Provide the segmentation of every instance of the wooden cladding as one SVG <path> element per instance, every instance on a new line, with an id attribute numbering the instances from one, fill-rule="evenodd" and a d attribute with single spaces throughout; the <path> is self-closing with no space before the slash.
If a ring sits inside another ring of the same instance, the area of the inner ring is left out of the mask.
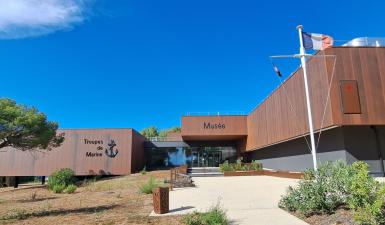
<path id="1" fill-rule="evenodd" d="M 247 140 L 246 151 L 257 149 L 266 146 L 306 134 L 309 130 L 307 120 L 306 101 L 305 96 L 304 83 L 302 69 L 300 68 L 290 77 L 248 116 L 248 136 Z M 327 101 L 329 79 L 328 76 L 325 58 L 317 57 L 307 61 L 308 74 L 308 81 L 310 88 L 310 97 L 312 105 L 314 129 L 320 129 L 324 111 L 325 115 L 323 122 L 323 127 L 332 126 L 332 118 L 330 101 Z"/>
<path id="2" fill-rule="evenodd" d="M 340 81 L 340 89 L 343 113 L 348 114 L 360 114 L 361 112 L 361 108 L 358 90 L 357 81 L 353 80 L 342 80 L 344 81 Z"/>
<path id="3" fill-rule="evenodd" d="M 307 62 L 311 105 L 315 130 L 336 126 L 351 125 L 385 125 L 385 48 L 381 47 L 333 47 L 317 53 L 317 57 L 310 58 Z M 307 118 L 302 69 L 298 68 L 291 76 L 248 116 L 248 134 L 246 151 L 250 151 L 308 134 Z M 330 90 L 330 99 L 326 101 Z M 324 53 L 327 57 L 321 57 Z"/>

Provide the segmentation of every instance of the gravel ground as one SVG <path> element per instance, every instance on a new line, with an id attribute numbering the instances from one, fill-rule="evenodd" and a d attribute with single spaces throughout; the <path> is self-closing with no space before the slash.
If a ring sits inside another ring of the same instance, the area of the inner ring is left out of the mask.
<path id="1" fill-rule="evenodd" d="M 148 216 L 153 207 L 152 202 L 152 195 L 139 194 L 138 187 L 152 176 L 162 180 L 169 175 L 169 171 L 163 171 L 159 172 L 151 172 L 144 175 L 138 174 L 93 182 L 89 182 L 82 187 L 78 188 L 74 194 L 54 194 L 46 189 L 44 186 L 25 186 L 18 189 L 8 188 L 0 188 L 0 224 L 47 225 L 57 224 L 74 225 L 96 224 L 105 225 L 130 224 L 154 224 L 165 225 L 174 224 L 176 225 L 181 224 L 181 217 L 176 216 L 172 217 L 161 217 L 151 218 Z"/>

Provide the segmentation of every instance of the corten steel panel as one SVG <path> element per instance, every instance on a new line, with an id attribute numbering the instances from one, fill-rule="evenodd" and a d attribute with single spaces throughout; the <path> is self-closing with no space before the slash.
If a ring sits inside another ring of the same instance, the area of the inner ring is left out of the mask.
<path id="1" fill-rule="evenodd" d="M 144 151 L 144 145 L 145 137 L 141 135 L 141 134 L 134 130 L 132 130 L 132 140 L 131 165 L 131 172 L 133 173 L 142 170 L 145 164 Z"/>
<path id="2" fill-rule="evenodd" d="M 342 107 L 342 101 L 339 87 L 339 83 L 333 83 L 331 95 L 332 96 L 333 116 L 334 123 L 338 125 L 380 125 L 385 124 L 385 48 L 381 47 L 371 47 L 354 48 L 339 47 L 326 50 L 326 54 L 332 54 L 337 55 L 336 72 L 337 80 L 356 80 L 357 82 L 359 96 L 361 108 L 361 114 L 344 114 Z"/>
<path id="3" fill-rule="evenodd" d="M 321 122 L 324 114 L 324 120 L 322 128 L 346 125 L 381 125 L 385 123 L 385 48 L 381 47 L 377 48 L 371 47 L 333 47 L 317 53 L 318 57 L 311 58 L 307 63 L 311 105 L 312 106 L 313 120 L 315 130 L 321 129 Z M 262 103 L 252 111 L 248 117 L 248 136 L 246 149 L 249 151 L 308 134 L 307 116 L 302 69 L 299 68 L 278 88 Z M 361 110 L 361 114 L 344 114 L 342 106 L 342 97 L 340 93 L 340 80 L 356 80 L 358 89 Z M 331 83 L 330 92 L 330 98 L 327 104 L 326 103 L 329 87 Z M 323 54 L 328 55 L 335 55 L 335 57 L 321 57 Z"/>
<path id="4" fill-rule="evenodd" d="M 247 116 L 182 116 L 182 132 L 181 132 L 183 140 L 229 140 L 238 139 L 247 135 Z"/>
<path id="5" fill-rule="evenodd" d="M 308 133 L 308 128 L 304 84 L 302 69 L 300 68 L 291 76 L 264 101 L 252 111 L 248 117 L 248 135 L 246 149 L 248 151 L 256 149 L 286 140 Z M 307 63 L 309 73 L 308 80 L 310 88 L 310 98 L 312 103 L 313 121 L 315 129 L 320 129 L 323 116 L 325 109 L 325 117 L 322 127 L 328 127 L 333 125 L 330 101 L 326 102 L 327 98 L 329 80 L 327 66 L 325 57 L 312 57 Z"/>
<path id="6" fill-rule="evenodd" d="M 130 174 L 132 166 L 131 161 L 137 156 L 133 155 L 132 146 L 134 141 L 135 154 L 140 155 L 144 149 L 140 149 L 140 144 L 141 139 L 135 136 L 133 141 L 133 131 L 130 129 L 76 129 L 74 130 L 59 130 L 65 133 L 65 141 L 61 146 L 49 152 L 44 151 L 24 152 L 11 148 L 6 148 L 4 152 L 0 152 L 0 176 L 47 176 L 56 170 L 62 168 L 70 168 L 74 170 L 76 175 L 83 175 L 104 174 L 119 175 Z M 104 151 L 111 148 L 108 144 L 115 140 L 116 146 L 112 148 L 112 153 L 118 152 L 115 157 L 109 157 Z M 139 168 L 142 160 L 141 158 L 134 169 Z M 90 156 L 90 153 L 97 153 L 97 156 Z"/>
<path id="7" fill-rule="evenodd" d="M 342 80 L 344 81 L 340 81 L 340 88 L 342 105 L 343 113 L 348 114 L 357 114 L 361 113 L 361 109 L 358 90 L 357 83 L 357 81 L 353 80 Z"/>

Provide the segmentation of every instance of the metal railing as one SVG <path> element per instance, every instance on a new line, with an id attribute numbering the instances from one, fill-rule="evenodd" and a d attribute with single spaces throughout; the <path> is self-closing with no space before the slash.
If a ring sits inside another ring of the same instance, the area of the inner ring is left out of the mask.
<path id="1" fill-rule="evenodd" d="M 243 115 L 247 115 L 247 113 L 243 111 L 220 111 L 216 112 L 189 112 L 183 115 L 186 116 L 230 116 Z"/>
<path id="2" fill-rule="evenodd" d="M 168 136 L 164 137 L 159 136 L 155 137 L 149 137 L 145 138 L 149 141 L 156 142 L 171 142 L 182 141 L 181 137 L 175 136 L 176 137 L 171 136 L 167 137 Z"/>
<path id="3" fill-rule="evenodd" d="M 385 38 L 381 37 L 360 37 L 351 40 L 341 46 L 358 47 L 385 47 Z"/>

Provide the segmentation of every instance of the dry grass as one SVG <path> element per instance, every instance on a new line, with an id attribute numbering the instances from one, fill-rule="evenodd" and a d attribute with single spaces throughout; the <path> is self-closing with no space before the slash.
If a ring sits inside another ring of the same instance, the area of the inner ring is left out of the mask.
<path id="1" fill-rule="evenodd" d="M 148 216 L 152 209 L 152 196 L 140 194 L 138 190 L 140 185 L 146 182 L 151 176 L 157 178 L 161 181 L 168 176 L 169 171 L 157 171 L 153 172 L 149 172 L 144 175 L 139 174 L 98 181 L 90 180 L 76 190 L 75 194 L 54 194 L 42 186 L 26 187 L 22 187 L 18 189 L 8 188 L 0 188 L 0 224 L 23 224 L 27 225 L 32 224 L 46 225 L 59 224 L 74 224 L 78 225 L 89 224 L 111 225 L 130 224 L 161 224 L 159 225 L 181 224 L 181 217 L 158 217 L 154 218 Z"/>

